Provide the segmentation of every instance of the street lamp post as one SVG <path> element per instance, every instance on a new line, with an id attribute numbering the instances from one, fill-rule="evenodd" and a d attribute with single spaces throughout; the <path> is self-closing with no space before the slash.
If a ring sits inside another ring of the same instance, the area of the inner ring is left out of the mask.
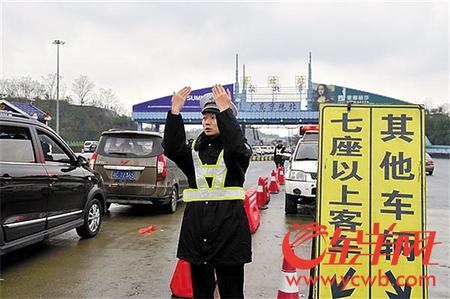
<path id="1" fill-rule="evenodd" d="M 57 75 L 56 80 L 57 78 L 56 97 L 56 131 L 59 135 L 59 46 L 65 44 L 65 42 L 61 40 L 54 40 L 53 43 L 54 44 L 57 46 Z"/>

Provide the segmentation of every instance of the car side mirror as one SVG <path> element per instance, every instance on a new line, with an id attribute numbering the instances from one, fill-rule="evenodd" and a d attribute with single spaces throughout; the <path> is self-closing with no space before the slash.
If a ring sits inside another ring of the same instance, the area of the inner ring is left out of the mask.
<path id="1" fill-rule="evenodd" d="M 78 156 L 77 157 L 77 164 L 80 166 L 88 166 L 89 164 L 88 160 L 84 157 L 85 156 L 80 155 Z"/>

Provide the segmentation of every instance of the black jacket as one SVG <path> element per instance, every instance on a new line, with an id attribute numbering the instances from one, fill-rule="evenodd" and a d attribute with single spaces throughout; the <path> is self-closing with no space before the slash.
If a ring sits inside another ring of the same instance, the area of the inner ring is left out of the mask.
<path id="1" fill-rule="evenodd" d="M 278 143 L 275 147 L 274 152 L 274 161 L 282 163 L 283 162 L 284 162 L 283 158 L 283 154 L 285 151 L 285 147 L 283 145 L 279 144 Z"/>
<path id="2" fill-rule="evenodd" d="M 211 263 L 215 265 L 225 265 L 245 263 L 251 262 L 251 235 L 242 200 L 214 201 L 208 202 L 206 198 L 203 202 L 187 202 L 185 210 L 178 245 L 177 257 L 194 264 Z M 194 150 L 199 152 L 200 160 L 205 164 L 216 164 L 220 150 L 224 149 L 224 159 L 227 169 L 227 173 L 224 186 L 238 186 L 242 187 L 245 179 L 245 173 L 249 165 L 251 149 L 246 143 L 236 119 L 231 110 L 231 108 L 217 114 L 217 122 L 221 135 L 212 139 L 204 134 L 200 134 L 196 141 Z M 188 178 L 190 188 L 196 188 L 195 175 L 191 149 L 186 143 L 184 124 L 181 115 L 174 115 L 169 111 L 166 122 L 163 143 L 166 156 L 175 162 Z"/>

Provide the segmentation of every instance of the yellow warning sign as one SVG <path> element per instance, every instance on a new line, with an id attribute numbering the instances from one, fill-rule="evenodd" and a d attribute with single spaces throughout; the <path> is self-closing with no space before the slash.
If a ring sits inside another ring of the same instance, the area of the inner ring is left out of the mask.
<path id="1" fill-rule="evenodd" d="M 318 182 L 318 223 L 327 226 L 328 237 L 317 240 L 316 256 L 326 253 L 316 272 L 317 277 L 316 298 L 427 298 L 427 276 L 423 250 L 425 242 L 425 188 L 424 113 L 423 108 L 417 105 L 366 105 L 324 104 L 320 109 L 319 177 Z"/>

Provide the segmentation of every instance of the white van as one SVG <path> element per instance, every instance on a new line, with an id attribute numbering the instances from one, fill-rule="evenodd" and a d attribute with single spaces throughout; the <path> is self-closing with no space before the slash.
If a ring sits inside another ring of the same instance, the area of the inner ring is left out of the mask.
<path id="1" fill-rule="evenodd" d="M 318 159 L 318 140 L 301 140 L 298 143 L 292 156 L 289 164 L 286 170 L 285 201 L 285 213 L 290 214 L 297 213 L 297 204 L 310 204 L 314 205 L 316 200 Z"/>

